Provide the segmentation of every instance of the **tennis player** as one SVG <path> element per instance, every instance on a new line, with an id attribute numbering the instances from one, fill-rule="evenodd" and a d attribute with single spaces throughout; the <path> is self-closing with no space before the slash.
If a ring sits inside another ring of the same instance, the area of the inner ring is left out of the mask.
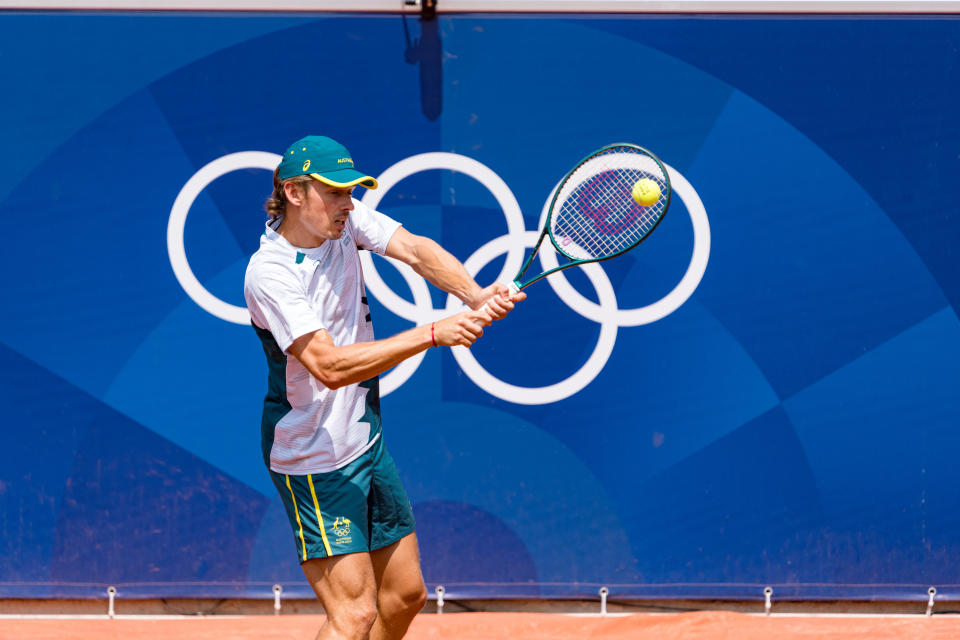
<path id="1" fill-rule="evenodd" d="M 288 147 L 274 175 L 274 192 L 265 205 L 270 217 L 257 252 L 252 256 L 246 272 L 244 292 L 254 327 L 265 351 L 269 373 L 261 427 L 263 455 L 291 523 L 302 568 L 328 615 L 317 638 L 400 639 L 426 600 L 411 505 L 381 435 L 378 375 L 408 358 L 435 346 L 473 345 L 490 322 L 504 317 L 525 294 L 510 295 L 506 286 L 495 284 L 481 289 L 458 260 L 432 240 L 408 232 L 398 222 L 352 198 L 355 185 L 376 189 L 376 179 L 356 169 L 347 148 L 328 137 L 308 136 Z M 358 250 L 368 250 L 403 261 L 437 287 L 457 297 L 472 309 L 382 340 L 374 339 Z"/>

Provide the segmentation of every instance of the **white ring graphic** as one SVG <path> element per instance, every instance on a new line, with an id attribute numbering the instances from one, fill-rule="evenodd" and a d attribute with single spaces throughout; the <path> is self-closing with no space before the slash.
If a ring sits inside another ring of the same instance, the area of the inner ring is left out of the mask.
<path id="1" fill-rule="evenodd" d="M 638 326 L 651 323 L 666 317 L 685 303 L 697 288 L 705 272 L 709 258 L 711 239 L 709 223 L 704 205 L 692 185 L 675 169 L 666 165 L 674 193 L 680 197 L 687 209 L 693 227 L 694 243 L 691 260 L 684 275 L 675 288 L 659 301 L 634 309 L 618 309 L 614 312 L 618 326 Z M 583 316 L 601 324 L 608 316 L 609 311 L 584 297 L 571 286 L 562 271 L 550 275 L 546 279 L 557 295 L 571 308 Z M 538 255 L 544 272 L 559 265 L 555 251 L 544 252 L 542 248 Z M 545 200 L 540 219 L 540 228 L 544 224 L 553 193 Z"/>
<path id="2" fill-rule="evenodd" d="M 218 177 L 239 169 L 256 168 L 273 171 L 282 159 L 278 154 L 255 151 L 247 151 L 230 154 L 208 163 L 189 179 L 177 196 L 171 210 L 167 230 L 167 244 L 168 254 L 175 276 L 186 293 L 202 308 L 213 315 L 229 322 L 245 325 L 250 323 L 250 316 L 246 308 L 227 303 L 213 295 L 201 284 L 192 271 L 186 256 L 184 241 L 184 232 L 187 215 L 197 195 Z"/>
<path id="3" fill-rule="evenodd" d="M 514 236 L 524 233 L 525 227 L 521 210 L 511 190 L 499 176 L 483 164 L 470 158 L 452 153 L 434 152 L 412 156 L 394 164 L 377 177 L 379 188 L 375 191 L 367 191 L 361 201 L 375 210 L 382 199 L 391 188 L 405 178 L 422 171 L 437 169 L 448 169 L 463 173 L 475 179 L 488 189 L 497 201 L 505 215 L 508 236 Z M 410 303 L 393 292 L 380 277 L 369 252 L 361 252 L 361 258 L 365 281 L 369 290 L 385 306 L 399 316 L 418 324 L 435 320 L 442 316 L 431 306 L 426 310 Z M 524 255 L 523 247 L 520 243 L 510 247 L 504 267 L 495 280 L 502 281 L 510 279 L 521 267 Z M 416 281 L 426 289 L 425 281 L 406 264 L 388 258 L 414 290 Z"/>
<path id="4" fill-rule="evenodd" d="M 379 189 L 365 192 L 362 202 L 374 210 L 389 190 L 406 177 L 426 170 L 447 169 L 461 172 L 478 181 L 494 195 L 506 218 L 508 238 L 524 233 L 524 223 L 521 210 L 511 190 L 498 175 L 481 163 L 465 156 L 442 152 L 434 152 L 416 155 L 397 162 L 377 177 Z M 395 314 L 416 324 L 424 324 L 444 317 L 444 310 L 434 310 L 426 281 L 404 263 L 390 258 L 384 258 L 400 272 L 414 295 L 414 305 L 397 295 L 382 279 L 369 252 L 361 252 L 360 257 L 367 291 Z M 426 355 L 425 351 L 402 362 L 380 378 L 380 393 L 382 397 L 397 389 L 413 375 Z M 520 269 L 524 255 L 522 244 L 516 243 L 510 247 L 506 262 L 496 280 L 504 280 Z M 454 303 L 461 304 L 454 296 L 448 296 L 448 309 Z"/>
<path id="5" fill-rule="evenodd" d="M 545 387 L 527 388 L 506 383 L 487 372 L 465 347 L 455 347 L 453 354 L 459 365 L 472 381 L 487 392 L 509 402 L 532 405 L 556 402 L 577 393 L 593 381 L 606 364 L 615 345 L 618 327 L 648 324 L 667 316 L 687 301 L 702 280 L 709 259 L 711 238 L 709 223 L 704 205 L 692 185 L 675 169 L 667 167 L 674 191 L 685 204 L 693 226 L 694 244 L 691 260 L 681 281 L 662 300 L 634 309 L 619 309 L 614 290 L 599 263 L 592 263 L 581 266 L 597 293 L 600 304 L 587 300 L 571 286 L 562 271 L 545 278 L 561 300 L 582 316 L 600 324 L 600 334 L 593 352 L 584 365 L 570 377 Z M 509 282 L 521 266 L 526 248 L 535 245 L 540 231 L 525 231 L 522 213 L 513 193 L 498 175 L 478 161 L 457 154 L 436 152 L 412 156 L 392 165 L 377 178 L 382 189 L 367 192 L 361 201 L 375 209 L 388 190 L 405 178 L 422 171 L 440 169 L 459 171 L 479 181 L 494 195 L 506 218 L 507 234 L 486 243 L 463 263 L 473 277 L 493 259 L 506 252 L 507 257 L 497 281 Z M 187 260 L 184 244 L 184 227 L 189 210 L 199 193 L 218 177 L 235 170 L 254 168 L 272 171 L 282 159 L 278 154 L 249 151 L 224 156 L 205 165 L 181 189 L 171 209 L 167 232 L 168 253 L 175 276 L 189 297 L 212 315 L 236 324 L 250 324 L 248 309 L 224 302 L 207 291 L 194 275 Z M 395 260 L 386 259 L 399 271 L 413 294 L 413 304 L 398 295 L 381 279 L 369 252 L 360 252 L 367 290 L 395 314 L 417 324 L 424 324 L 461 309 L 463 303 L 449 294 L 444 309 L 434 309 L 426 281 L 405 264 Z M 381 379 L 381 397 L 397 389 L 417 371 L 426 351 L 398 365 Z M 538 255 L 544 271 L 558 266 L 557 253 L 545 242 Z M 543 227 L 552 193 L 543 206 L 539 227 Z"/>
<path id="6" fill-rule="evenodd" d="M 598 293 L 601 308 L 606 310 L 606 318 L 600 322 L 601 328 L 597 344 L 587 362 L 569 378 L 545 387 L 530 388 L 513 385 L 500 380 L 482 368 L 468 348 L 460 346 L 452 348 L 454 357 L 463 370 L 473 382 L 492 395 L 518 404 L 537 405 L 556 402 L 577 393 L 593 381 L 605 365 L 614 348 L 618 328 L 614 319 L 617 303 L 613 286 L 598 263 L 589 263 L 581 266 Z M 508 236 L 501 236 L 485 244 L 472 255 L 464 264 L 471 276 L 475 276 L 483 266 L 495 257 L 509 250 L 515 239 Z M 528 231 L 523 234 L 524 247 L 533 247 L 539 238 L 540 231 Z"/>
<path id="7" fill-rule="evenodd" d="M 380 376 L 380 397 L 385 396 L 398 388 L 410 378 L 416 371 L 426 355 L 427 351 L 423 351 L 401 362 L 386 374 Z M 410 287 L 414 297 L 415 305 L 410 305 L 420 317 L 426 318 L 435 316 L 432 300 L 425 280 L 412 271 L 408 266 L 395 260 L 387 259 L 393 266 L 403 264 L 410 272 L 400 271 Z M 360 252 L 365 284 L 369 284 L 368 273 L 377 273 L 372 267 L 368 268 L 364 261 L 372 263 L 368 252 Z M 376 277 L 391 295 L 396 296 L 377 275 Z M 430 320 L 413 320 L 416 324 L 424 323 Z M 407 301 L 397 297 L 408 305 Z M 382 303 L 384 299 L 377 297 Z"/>

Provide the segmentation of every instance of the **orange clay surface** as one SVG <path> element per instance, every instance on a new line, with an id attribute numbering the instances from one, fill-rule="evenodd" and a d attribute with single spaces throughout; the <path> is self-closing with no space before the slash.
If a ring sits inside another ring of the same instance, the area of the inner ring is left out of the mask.
<path id="1" fill-rule="evenodd" d="M 580 617 L 555 614 L 525 613 L 470 613 L 426 614 L 418 616 L 406 637 L 410 640 L 442 639 L 461 640 L 512 639 L 537 640 L 580 640 L 586 638 L 617 640 L 802 640 L 810 639 L 851 640 L 960 640 L 960 616 L 944 615 L 927 618 L 922 616 L 827 617 L 756 616 L 739 613 L 712 611 L 661 615 L 639 614 L 622 617 Z M 215 640 L 312 640 L 324 619 L 321 615 L 288 615 L 278 617 L 268 616 L 149 619 L 0 619 L 0 639 L 35 640 Z"/>

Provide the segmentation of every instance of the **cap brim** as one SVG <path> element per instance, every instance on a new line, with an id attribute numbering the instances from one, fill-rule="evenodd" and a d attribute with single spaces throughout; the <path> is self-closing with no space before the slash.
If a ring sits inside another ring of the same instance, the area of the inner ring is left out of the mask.
<path id="1" fill-rule="evenodd" d="M 310 173 L 309 176 L 323 183 L 336 187 L 346 188 L 354 186 L 359 184 L 369 189 L 375 189 L 379 186 L 376 179 L 357 170 L 350 168 L 332 172 L 318 173 Z"/>

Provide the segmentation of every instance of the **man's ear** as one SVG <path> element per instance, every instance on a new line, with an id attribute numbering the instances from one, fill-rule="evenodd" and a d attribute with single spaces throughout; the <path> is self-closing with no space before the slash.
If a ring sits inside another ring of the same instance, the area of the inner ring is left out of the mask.
<path id="1" fill-rule="evenodd" d="M 306 198 L 307 185 L 289 181 L 284 183 L 283 187 L 287 201 L 295 206 L 301 206 Z"/>

